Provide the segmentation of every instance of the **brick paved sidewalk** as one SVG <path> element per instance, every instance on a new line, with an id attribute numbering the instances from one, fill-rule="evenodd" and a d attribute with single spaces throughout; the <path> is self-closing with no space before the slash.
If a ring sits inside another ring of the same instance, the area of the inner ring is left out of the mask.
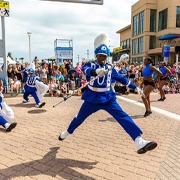
<path id="1" fill-rule="evenodd" d="M 0 151 L 1 155 L 0 164 L 0 179 L 4 180 L 11 179 L 33 179 L 42 180 L 46 179 L 91 180 L 123 180 L 127 179 L 138 180 L 154 179 L 158 180 L 173 179 L 180 179 L 180 164 L 179 151 L 180 147 L 179 128 L 180 122 L 166 117 L 162 117 L 159 113 L 154 113 L 151 117 L 145 118 L 141 115 L 145 112 L 143 107 L 134 107 L 126 102 L 119 101 L 122 107 L 134 120 L 142 129 L 144 132 L 143 138 L 158 141 L 158 146 L 154 151 L 141 155 L 136 154 L 135 144 L 130 138 L 112 117 L 104 111 L 100 111 L 90 116 L 75 132 L 62 142 L 57 139 L 60 132 L 66 129 L 72 119 L 77 113 L 82 102 L 79 97 L 74 96 L 54 108 L 52 107 L 62 99 L 56 98 L 45 97 L 46 106 L 41 109 L 36 108 L 33 100 L 25 105 L 21 103 L 22 97 L 8 98 L 4 100 L 13 108 L 15 115 L 15 119 L 18 124 L 16 128 L 11 133 L 6 133 L 1 127 L 0 132 Z"/>
<path id="2" fill-rule="evenodd" d="M 157 107 L 170 112 L 175 113 L 180 115 L 180 94 L 166 94 L 166 100 L 164 101 L 158 101 L 159 97 L 160 99 L 160 94 L 158 93 L 151 93 L 151 97 L 150 98 L 151 102 L 151 106 Z M 130 94 L 128 95 L 123 95 L 123 97 L 127 97 L 126 98 L 135 100 L 139 102 L 142 102 L 142 100 L 139 95 L 135 94 Z"/>

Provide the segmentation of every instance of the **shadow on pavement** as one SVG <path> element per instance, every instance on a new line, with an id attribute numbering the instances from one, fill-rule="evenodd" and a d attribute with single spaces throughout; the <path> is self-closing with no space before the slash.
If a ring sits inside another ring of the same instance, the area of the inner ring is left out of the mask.
<path id="1" fill-rule="evenodd" d="M 144 115 L 133 115 L 135 116 L 129 116 L 133 119 L 144 118 Z"/>
<path id="2" fill-rule="evenodd" d="M 44 113 L 48 110 L 40 109 L 35 109 L 37 110 L 32 110 L 28 111 L 28 113 L 32 114 L 43 113 Z"/>
<path id="3" fill-rule="evenodd" d="M 21 103 L 17 104 L 7 104 L 11 107 L 15 106 L 13 107 L 19 107 L 30 108 L 35 107 L 35 103 Z"/>
<path id="4" fill-rule="evenodd" d="M 112 117 L 110 118 L 109 118 L 102 120 L 98 120 L 101 122 L 106 122 L 107 121 L 112 122 L 116 122 L 116 120 Z M 144 118 L 144 115 L 133 115 L 135 116 L 129 116 L 133 119 Z"/>
<path id="5" fill-rule="evenodd" d="M 43 174 L 46 175 L 54 177 L 57 175 L 63 178 L 63 179 L 67 179 L 69 173 L 70 178 L 68 179 L 72 179 L 72 177 L 77 178 L 79 178 L 83 180 L 96 180 L 93 178 L 85 175 L 73 169 L 73 168 L 88 169 L 93 169 L 93 165 L 97 164 L 97 162 L 89 162 L 81 161 L 70 159 L 62 159 L 60 158 L 56 159 L 56 155 L 58 150 L 60 147 L 52 147 L 54 148 L 50 148 L 50 150 L 42 159 L 38 160 L 36 160 L 20 164 L 15 165 L 4 169 L 0 169 L 0 174 L 6 176 L 6 180 L 22 176 L 34 176 Z"/>
<path id="6" fill-rule="evenodd" d="M 3 132 L 8 133 L 4 130 L 6 129 L 2 127 L 1 129 L 0 127 L 0 132 Z"/>
<path id="7" fill-rule="evenodd" d="M 116 122 L 116 120 L 112 117 L 102 120 L 98 120 L 101 122 L 109 121 L 110 122 Z"/>

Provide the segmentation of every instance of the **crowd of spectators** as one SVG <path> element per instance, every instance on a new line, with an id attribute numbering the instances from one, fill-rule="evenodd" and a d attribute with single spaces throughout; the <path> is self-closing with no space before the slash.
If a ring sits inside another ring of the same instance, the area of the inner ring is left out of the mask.
<path id="1" fill-rule="evenodd" d="M 36 56 L 33 61 L 35 65 L 35 74 L 39 77 L 41 81 L 49 86 L 49 94 L 51 97 L 56 96 L 54 97 L 62 96 L 68 94 L 70 90 L 73 92 L 80 87 L 86 83 L 86 78 L 84 74 L 81 69 L 85 62 L 86 61 L 82 61 L 81 64 L 77 63 L 74 67 L 72 64 L 71 60 L 64 61 L 60 66 L 54 61 L 47 62 L 44 60 L 39 60 Z M 16 93 L 14 94 L 23 93 L 24 89 L 24 86 L 26 82 L 27 74 L 28 69 L 30 64 L 26 62 L 21 64 L 18 62 L 14 65 L 9 64 L 7 69 L 9 89 L 11 94 Z M 143 81 L 142 76 L 143 64 L 133 63 L 129 64 L 121 62 L 122 63 L 115 63 L 114 65 L 117 72 L 126 77 L 140 87 Z M 164 85 L 163 89 L 165 93 L 180 93 L 180 63 L 179 64 L 179 70 L 177 73 L 175 64 L 171 66 L 167 65 L 170 70 L 172 74 L 169 78 L 169 81 Z M 116 82 L 114 88 L 117 94 L 128 94 L 129 92 L 126 87 Z M 156 85 L 154 92 L 158 92 L 158 82 L 157 80 Z M 159 63 L 157 62 L 154 66 L 159 70 Z M 156 74 L 153 74 L 153 78 L 156 79 Z M 133 92 L 135 91 L 130 91 Z"/>
<path id="2" fill-rule="evenodd" d="M 58 66 L 58 64 L 57 63 L 53 61 L 47 62 L 44 60 L 39 61 L 39 60 L 36 56 L 33 61 L 34 61 L 35 67 L 35 75 L 38 76 L 43 83 L 49 86 L 49 95 L 53 97 L 54 96 L 59 97 L 57 96 L 62 96 L 69 93 L 70 90 L 74 91 L 87 81 L 86 80 L 86 79 L 82 71 L 81 72 L 81 67 L 84 63 L 82 60 L 82 64 L 77 63 L 75 67 L 73 67 L 71 60 L 64 61 L 62 65 Z M 7 69 L 9 90 L 11 94 L 16 93 L 16 94 L 21 93 L 23 93 L 28 73 L 28 69 L 30 64 L 26 62 L 21 64 L 18 61 L 14 66 L 10 64 L 9 64 Z"/>
<path id="3" fill-rule="evenodd" d="M 143 68 L 143 64 L 133 63 L 130 64 L 130 65 L 126 63 L 116 63 L 115 66 L 116 69 L 118 73 L 119 73 L 126 77 L 133 82 L 138 86 L 141 87 L 143 81 L 142 72 Z M 178 72 L 176 69 L 176 64 L 173 64 L 171 67 L 168 63 L 167 68 L 169 68 L 172 74 L 169 78 L 166 84 L 167 85 L 164 85 L 163 89 L 166 94 L 169 93 L 180 93 L 180 62 L 178 65 Z M 123 86 L 119 83 L 116 83 L 115 86 L 115 90 L 121 94 L 125 93 L 128 94 L 125 89 L 127 88 Z M 155 85 L 156 87 L 154 90 L 154 92 L 159 92 L 158 88 L 159 84 L 159 81 L 157 80 Z M 161 63 L 157 62 L 153 65 L 159 70 L 160 64 Z M 155 80 L 157 75 L 154 72 L 153 77 Z"/>

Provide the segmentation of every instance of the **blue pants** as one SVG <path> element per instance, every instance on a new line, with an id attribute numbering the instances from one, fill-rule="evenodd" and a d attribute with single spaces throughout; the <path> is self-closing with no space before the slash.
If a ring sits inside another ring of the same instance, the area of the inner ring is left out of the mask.
<path id="1" fill-rule="evenodd" d="M 31 95 L 32 95 L 37 105 L 41 102 L 40 101 L 36 93 L 36 88 L 34 87 L 28 87 L 26 84 L 24 87 L 25 91 L 23 97 L 27 102 L 29 100 L 28 96 Z"/>
<path id="2" fill-rule="evenodd" d="M 106 111 L 114 117 L 117 121 L 130 136 L 133 140 L 137 139 L 135 138 L 141 135 L 142 133 L 141 129 L 134 123 L 130 116 L 126 114 L 115 100 L 108 103 L 102 104 L 93 104 L 85 101 L 82 105 L 78 114 L 72 121 L 69 126 L 67 130 L 71 135 L 77 127 L 82 124 L 87 117 L 99 110 L 101 110 L 101 109 Z"/>
<path id="3" fill-rule="evenodd" d="M 4 125 L 9 122 L 7 121 L 1 116 L 0 117 L 0 125 L 2 125 L 5 129 L 5 126 Z"/>

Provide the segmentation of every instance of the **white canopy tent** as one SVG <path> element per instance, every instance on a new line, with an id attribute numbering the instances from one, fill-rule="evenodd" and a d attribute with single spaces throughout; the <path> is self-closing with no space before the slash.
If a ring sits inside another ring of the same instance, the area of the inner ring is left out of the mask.
<path id="1" fill-rule="evenodd" d="M 9 63 L 10 64 L 16 64 L 16 61 L 12 60 L 8 55 L 7 60 Z"/>

